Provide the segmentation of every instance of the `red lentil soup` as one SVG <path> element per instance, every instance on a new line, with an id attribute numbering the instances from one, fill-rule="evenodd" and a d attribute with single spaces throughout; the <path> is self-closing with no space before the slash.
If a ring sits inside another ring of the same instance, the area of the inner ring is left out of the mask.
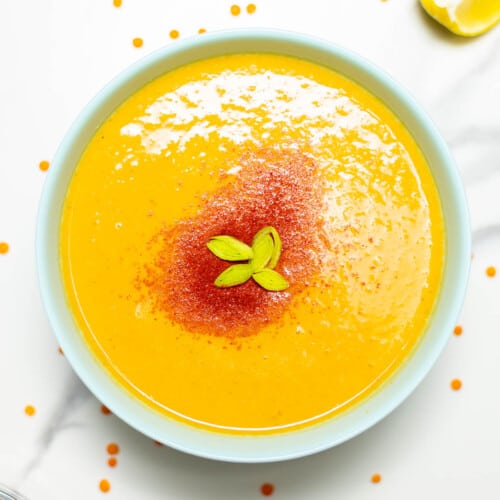
<path id="1" fill-rule="evenodd" d="M 61 263 L 70 306 L 84 336 L 96 357 L 124 387 L 158 411 L 208 429 L 250 433 L 285 431 L 330 417 L 369 395 L 401 365 L 424 332 L 439 290 L 445 244 L 440 202 L 429 168 L 408 131 L 380 101 L 355 83 L 326 68 L 294 58 L 262 54 L 242 54 L 199 61 L 165 74 L 135 93 L 104 122 L 88 146 L 73 176 L 65 204 L 61 235 Z M 211 252 L 206 245 L 215 236 L 228 235 L 251 247 L 255 234 L 265 227 L 275 228 L 283 246 L 274 270 L 289 286 L 276 292 L 265 288 L 249 275 L 241 285 L 220 287 L 213 283 L 232 264 Z"/>

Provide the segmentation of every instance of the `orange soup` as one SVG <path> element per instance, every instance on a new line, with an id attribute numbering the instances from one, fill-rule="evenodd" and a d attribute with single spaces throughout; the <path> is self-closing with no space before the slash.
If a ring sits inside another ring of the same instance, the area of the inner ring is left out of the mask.
<path id="1" fill-rule="evenodd" d="M 425 331 L 440 287 L 445 240 L 438 192 L 422 154 L 401 122 L 375 97 L 355 83 L 322 66 L 294 58 L 263 54 L 243 54 L 203 60 L 177 69 L 149 83 L 123 103 L 99 128 L 83 155 L 73 177 L 65 203 L 61 234 L 61 262 L 69 306 L 92 352 L 118 382 L 146 404 L 167 415 L 204 428 L 235 433 L 281 432 L 328 418 L 369 396 L 403 363 Z"/>

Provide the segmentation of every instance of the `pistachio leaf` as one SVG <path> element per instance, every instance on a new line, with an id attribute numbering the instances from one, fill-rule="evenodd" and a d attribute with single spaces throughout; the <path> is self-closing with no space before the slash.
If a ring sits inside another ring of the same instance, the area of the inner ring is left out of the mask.
<path id="1" fill-rule="evenodd" d="M 269 291 L 282 291 L 288 288 L 289 284 L 287 280 L 280 274 L 278 272 L 268 268 L 261 270 L 263 271 L 255 272 L 252 277 L 260 286 Z"/>
<path id="2" fill-rule="evenodd" d="M 215 286 L 222 288 L 230 287 L 242 284 L 249 280 L 253 272 L 253 267 L 249 264 L 236 264 L 230 266 L 221 273 L 217 278 L 214 283 Z"/>
<path id="3" fill-rule="evenodd" d="M 274 247 L 273 252 L 268 264 L 268 269 L 274 269 L 278 262 L 281 254 L 282 248 L 282 244 L 281 240 L 277 231 L 274 227 L 270 226 L 266 226 L 258 231 L 255 235 L 252 242 L 252 247 L 258 239 L 262 238 L 265 235 L 270 235 L 274 242 Z"/>
<path id="4" fill-rule="evenodd" d="M 230 261 L 238 261 L 251 259 L 253 256 L 253 250 L 247 245 L 234 237 L 226 235 L 214 236 L 208 241 L 207 246 L 208 248 L 214 255 L 223 260 Z"/>
<path id="5" fill-rule="evenodd" d="M 267 266 L 273 255 L 274 249 L 274 241 L 270 234 L 263 234 L 258 237 L 253 239 L 252 247 L 253 253 L 253 257 L 250 261 L 250 263 L 253 267 L 254 273 L 263 270 Z"/>

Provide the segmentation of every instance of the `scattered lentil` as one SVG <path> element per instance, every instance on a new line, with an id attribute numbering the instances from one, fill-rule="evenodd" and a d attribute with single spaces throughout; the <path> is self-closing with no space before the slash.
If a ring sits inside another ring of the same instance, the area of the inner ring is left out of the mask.
<path id="1" fill-rule="evenodd" d="M 106 415 L 108 415 L 112 412 L 104 405 L 101 405 L 101 412 Z"/>
<path id="2" fill-rule="evenodd" d="M 263 484 L 262 484 L 260 489 L 263 496 L 269 496 L 273 495 L 274 491 L 274 485 L 270 483 L 265 483 Z"/>
<path id="3" fill-rule="evenodd" d="M 99 483 L 99 488 L 101 492 L 106 493 L 110 491 L 111 487 L 111 486 L 108 480 L 106 479 L 102 479 Z"/>
<path id="4" fill-rule="evenodd" d="M 44 160 L 39 162 L 39 169 L 44 172 L 48 170 L 50 166 L 50 163 L 48 161 Z"/>
<path id="5" fill-rule="evenodd" d="M 143 46 L 143 39 L 139 37 L 137 37 L 132 40 L 133 47 L 139 48 Z"/>
<path id="6" fill-rule="evenodd" d="M 30 416 L 30 417 L 35 415 L 36 411 L 35 407 L 31 405 L 27 405 L 24 410 L 26 415 Z"/>
<path id="7" fill-rule="evenodd" d="M 120 450 L 119 446 L 115 443 L 109 443 L 106 448 L 109 455 L 114 455 L 118 454 Z"/>
<path id="8" fill-rule="evenodd" d="M 486 270 L 486 275 L 491 278 L 495 277 L 496 273 L 496 268 L 493 266 L 488 266 Z"/>

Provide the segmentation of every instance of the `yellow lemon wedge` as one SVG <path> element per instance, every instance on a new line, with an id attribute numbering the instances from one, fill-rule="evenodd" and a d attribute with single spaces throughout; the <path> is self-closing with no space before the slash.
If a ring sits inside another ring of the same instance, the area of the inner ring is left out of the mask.
<path id="1" fill-rule="evenodd" d="M 500 0 L 420 0 L 421 5 L 427 12 L 432 17 L 452 32 L 464 36 L 475 36 L 485 32 L 491 28 L 500 21 Z"/>

